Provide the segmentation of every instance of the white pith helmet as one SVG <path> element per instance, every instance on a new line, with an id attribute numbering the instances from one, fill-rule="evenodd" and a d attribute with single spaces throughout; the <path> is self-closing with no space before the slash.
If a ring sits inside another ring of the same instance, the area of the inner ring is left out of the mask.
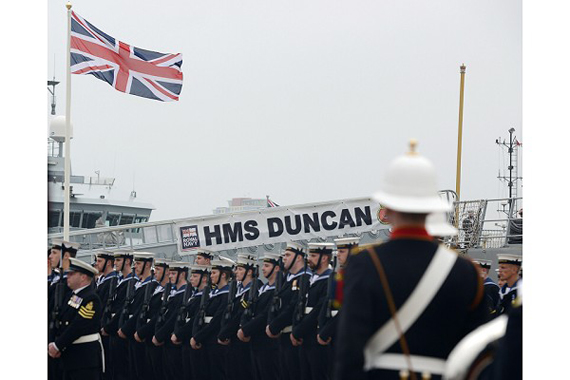
<path id="1" fill-rule="evenodd" d="M 417 143 L 415 140 L 410 140 L 410 152 L 395 159 L 390 163 L 386 172 L 381 190 L 373 195 L 373 199 L 386 207 L 396 211 L 408 213 L 422 213 L 443 212 L 451 210 L 451 204 L 441 198 L 438 193 L 435 168 L 429 160 L 419 155 L 415 150 Z"/>
<path id="2" fill-rule="evenodd" d="M 428 233 L 432 236 L 447 237 L 452 236 L 456 236 L 458 233 L 458 229 L 451 225 L 447 220 L 446 214 L 442 212 L 434 213 L 428 215 L 426 219 L 426 229 Z"/>

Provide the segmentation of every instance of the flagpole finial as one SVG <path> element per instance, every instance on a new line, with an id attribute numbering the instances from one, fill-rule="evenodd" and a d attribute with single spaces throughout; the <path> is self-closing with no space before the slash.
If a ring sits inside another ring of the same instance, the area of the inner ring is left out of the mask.
<path id="1" fill-rule="evenodd" d="M 71 1 L 70 3 L 69 0 L 66 4 L 67 11 L 68 9 L 69 11 L 72 7 Z"/>

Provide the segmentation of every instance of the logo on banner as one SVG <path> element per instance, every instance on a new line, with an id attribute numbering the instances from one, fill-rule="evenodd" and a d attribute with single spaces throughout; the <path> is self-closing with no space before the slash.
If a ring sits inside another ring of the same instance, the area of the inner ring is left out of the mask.
<path id="1" fill-rule="evenodd" d="M 186 226 L 180 228 L 181 238 L 182 249 L 187 249 L 196 248 L 200 247 L 200 241 L 198 232 L 198 228 L 197 224 L 192 226 Z"/>
<path id="2" fill-rule="evenodd" d="M 390 224 L 386 214 L 387 214 L 387 211 L 385 207 L 381 205 L 380 206 L 380 207 L 377 214 L 377 218 L 380 223 L 384 225 Z"/>

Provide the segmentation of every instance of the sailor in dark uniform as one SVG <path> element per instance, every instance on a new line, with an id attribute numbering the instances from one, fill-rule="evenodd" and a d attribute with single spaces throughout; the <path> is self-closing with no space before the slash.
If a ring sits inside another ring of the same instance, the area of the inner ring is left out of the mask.
<path id="1" fill-rule="evenodd" d="M 69 259 L 75 257 L 80 246 L 78 243 L 70 242 L 59 239 L 54 239 L 52 242 L 52 247 L 50 250 L 49 260 L 52 270 L 52 274 L 49 278 L 48 287 L 48 323 L 51 319 L 55 305 L 55 296 L 56 284 L 61 284 L 63 291 L 60 295 L 60 297 L 65 298 L 72 292 L 67 285 L 66 280 L 70 263 Z"/>
<path id="2" fill-rule="evenodd" d="M 243 254 L 238 254 L 235 267 L 235 271 L 234 286 L 237 285 L 237 290 L 228 292 L 228 298 L 226 307 L 218 335 L 218 343 L 224 345 L 228 345 L 228 355 L 226 363 L 226 375 L 227 379 L 236 380 L 248 380 L 252 378 L 253 374 L 251 351 L 250 344 L 242 341 L 237 338 L 237 334 L 242 316 L 249 302 L 256 302 L 251 299 L 257 298 L 259 290 L 263 284 L 258 278 L 258 268 L 256 255 Z"/>
<path id="3" fill-rule="evenodd" d="M 110 375 L 113 380 L 125 380 L 129 378 L 128 346 L 127 341 L 116 334 L 124 317 L 124 308 L 128 289 L 133 288 L 138 279 L 134 273 L 133 268 L 133 251 L 127 250 L 120 250 L 114 253 L 114 263 L 119 275 L 117 286 L 113 295 L 110 307 L 110 317 L 108 322 L 102 325 L 101 332 L 101 336 L 109 335 L 109 345 L 110 351 L 108 356 L 111 360 L 108 364 L 110 371 Z"/>
<path id="4" fill-rule="evenodd" d="M 205 249 L 200 249 L 196 251 L 194 260 L 194 264 L 210 266 L 211 261 L 214 257 L 214 256 L 213 252 Z"/>
<path id="5" fill-rule="evenodd" d="M 206 265 L 192 264 L 190 267 L 190 277 L 189 281 L 191 286 L 195 290 L 189 299 L 184 301 L 180 308 L 179 313 L 171 339 L 173 344 L 181 345 L 182 357 L 182 366 L 184 379 L 205 380 L 209 378 L 208 373 L 207 360 L 203 355 L 205 350 L 193 350 L 190 345 L 190 340 L 192 337 L 192 331 L 194 320 L 198 314 L 198 312 L 204 290 L 208 286 L 209 274 L 211 270 L 211 265 Z"/>
<path id="6" fill-rule="evenodd" d="M 240 328 L 237 333 L 237 337 L 243 342 L 249 342 L 252 354 L 254 379 L 280 379 L 279 366 L 279 344 L 277 340 L 269 338 L 265 332 L 269 310 L 274 299 L 274 293 L 276 290 L 277 277 L 282 275 L 280 271 L 279 263 L 280 255 L 272 253 L 265 253 L 261 270 L 263 275 L 268 280 L 259 290 L 258 298 L 255 305 L 247 304 L 247 310 L 243 314 L 240 323 Z"/>
<path id="7" fill-rule="evenodd" d="M 306 264 L 306 248 L 299 244 L 294 242 L 289 242 L 285 250 L 283 257 L 283 267 L 286 274 L 285 281 L 281 289 L 277 294 L 279 307 L 274 310 L 270 310 L 268 317 L 268 324 L 266 328 L 266 333 L 270 338 L 279 339 L 280 349 L 280 372 L 284 379 L 296 380 L 300 378 L 300 365 L 299 346 L 294 346 L 290 337 L 295 309 L 298 303 L 299 291 L 302 283 L 308 284 L 312 273 Z"/>
<path id="8" fill-rule="evenodd" d="M 328 285 L 328 279 L 332 271 L 330 267 L 334 247 L 334 243 L 309 243 L 308 252 L 308 264 L 313 274 L 310 279 L 308 289 L 302 285 L 299 295 L 299 299 L 293 317 L 293 330 L 290 336 L 293 346 L 300 346 L 301 379 L 330 379 L 330 347 L 318 344 L 317 338 L 318 328 L 318 321 L 321 309 L 327 301 Z M 306 296 L 301 293 L 306 292 Z"/>
<path id="9" fill-rule="evenodd" d="M 226 258 L 220 257 L 211 261 L 212 268 L 211 275 L 211 281 L 215 288 L 209 295 L 207 300 L 200 307 L 199 314 L 195 319 L 193 327 L 193 335 L 190 343 L 192 348 L 196 350 L 205 350 L 205 356 L 207 356 L 207 364 L 209 368 L 210 379 L 217 380 L 226 378 L 225 365 L 227 358 L 227 346 L 219 344 L 217 336 L 220 330 L 221 322 L 224 313 L 226 309 L 229 290 L 228 282 L 231 279 L 234 262 Z"/>
<path id="10" fill-rule="evenodd" d="M 152 342 L 152 338 L 154 335 L 156 323 L 163 303 L 163 295 L 165 305 L 167 296 L 170 292 L 170 284 L 168 275 L 170 261 L 165 259 L 155 259 L 154 264 L 154 276 L 158 283 L 152 293 L 146 294 L 137 321 L 137 329 L 134 335 L 136 342 L 145 343 L 146 350 L 145 355 L 146 358 L 143 373 L 144 373 L 143 380 L 160 380 L 165 379 L 162 347 L 155 346 Z"/>
<path id="11" fill-rule="evenodd" d="M 59 316 L 64 305 L 64 301 L 70 297 L 72 291 L 67 284 L 67 277 L 70 263 L 69 259 L 75 257 L 80 246 L 79 244 L 59 239 L 53 239 L 51 246 L 50 253 L 48 257 L 52 271 L 52 275 L 48 284 L 48 343 L 55 339 L 55 333 L 56 329 L 59 324 Z M 57 379 L 61 378 L 62 368 L 61 360 L 52 358 L 48 356 L 48 379 Z"/>
<path id="12" fill-rule="evenodd" d="M 61 313 L 60 324 L 56 331 L 55 340 L 49 343 L 48 350 L 50 357 L 55 358 L 61 357 L 64 379 L 99 380 L 103 369 L 102 356 L 102 346 L 99 334 L 101 311 L 100 301 L 92 285 L 93 277 L 98 271 L 90 265 L 74 258 L 70 258 L 69 271 L 67 277 L 67 283 L 72 292 L 66 301 Z"/>
<path id="13" fill-rule="evenodd" d="M 336 333 L 338 319 L 338 315 L 342 302 L 342 288 L 345 269 L 348 262 L 349 254 L 350 250 L 358 247 L 360 237 L 347 237 L 345 238 L 339 238 L 334 240 L 337 251 L 336 255 L 339 267 L 334 276 L 329 278 L 329 295 L 327 303 L 321 310 L 319 318 L 319 331 L 317 338 L 320 345 L 331 345 L 331 349 L 334 347 L 333 340 Z"/>
<path id="14" fill-rule="evenodd" d="M 114 270 L 114 254 L 110 251 L 101 251 L 96 253 L 96 269 L 99 271 L 100 275 L 96 283 L 96 291 L 101 301 L 102 311 L 102 315 L 101 319 L 102 326 L 108 322 L 104 317 L 107 310 L 107 315 L 109 315 L 110 306 L 118 281 L 118 272 Z M 109 369 L 111 360 L 109 356 L 110 352 L 109 343 L 109 336 L 101 336 L 104 349 L 105 361 Z M 109 370 L 103 374 L 104 379 L 111 379 Z"/>
<path id="15" fill-rule="evenodd" d="M 475 259 L 474 262 L 479 265 L 480 274 L 484 281 L 485 299 L 489 313 L 490 317 L 495 317 L 497 314 L 497 309 L 500 299 L 499 293 L 500 287 L 488 276 L 491 266 L 491 260 Z"/>
<path id="16" fill-rule="evenodd" d="M 448 211 L 451 206 L 438 196 L 434 167 L 430 162 L 415 152 L 414 143 L 411 152 L 396 159 L 388 166 L 383 189 L 373 197 L 387 209 L 387 216 L 393 228 L 390 240 L 380 245 L 358 248 L 351 256 L 345 277 L 344 300 L 337 335 L 335 379 L 400 379 L 400 371 L 414 373 L 416 378 L 428 373 L 432 379 L 439 379 L 445 368 L 445 359 L 457 343 L 468 333 L 486 321 L 486 305 L 484 301 L 482 280 L 475 265 L 469 260 L 459 257 L 457 253 L 437 244 L 424 228 L 428 213 Z"/>
<path id="17" fill-rule="evenodd" d="M 153 343 L 157 346 L 162 346 L 165 360 L 165 371 L 168 378 L 179 379 L 183 376 L 181 363 L 182 357 L 181 350 L 181 346 L 173 344 L 171 340 L 171 334 L 173 333 L 179 310 L 188 286 L 187 280 L 190 264 L 186 262 L 172 262 L 170 265 L 170 279 L 173 285 L 167 300 L 165 313 L 157 321 L 154 335 L 152 339 Z"/>
<path id="18" fill-rule="evenodd" d="M 131 379 L 139 379 L 144 376 L 145 346 L 143 343 L 136 341 L 134 335 L 136 331 L 138 317 L 141 311 L 145 296 L 152 293 L 158 284 L 151 274 L 151 269 L 153 264 L 154 254 L 149 252 L 136 252 L 133 254 L 134 262 L 135 276 L 139 279 L 128 292 L 126 298 L 127 303 L 124 308 L 124 313 L 117 335 L 126 340 L 128 345 L 129 371 Z"/>
<path id="19" fill-rule="evenodd" d="M 519 273 L 522 262 L 522 258 L 520 255 L 504 254 L 500 254 L 498 257 L 499 270 L 498 274 L 500 279 L 504 280 L 505 284 L 501 288 L 499 292 L 500 300 L 498 309 L 500 314 L 508 313 L 517 297 L 517 286 L 519 283 Z"/>

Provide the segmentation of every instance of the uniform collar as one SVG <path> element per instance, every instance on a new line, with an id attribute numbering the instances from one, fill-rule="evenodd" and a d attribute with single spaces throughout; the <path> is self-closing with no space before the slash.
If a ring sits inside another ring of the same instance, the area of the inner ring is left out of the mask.
<path id="1" fill-rule="evenodd" d="M 85 286 L 77 289 L 72 292 L 75 294 L 79 294 L 80 292 L 90 286 L 89 285 L 89 284 Z"/>
<path id="2" fill-rule="evenodd" d="M 393 228 L 391 235 L 391 239 L 409 239 L 426 240 L 433 241 L 433 236 L 429 235 L 425 227 L 408 227 L 404 226 L 404 227 Z"/>
<path id="3" fill-rule="evenodd" d="M 103 278 L 107 278 L 118 277 L 119 275 L 120 274 L 116 271 L 112 271 L 107 274 L 103 276 Z"/>

